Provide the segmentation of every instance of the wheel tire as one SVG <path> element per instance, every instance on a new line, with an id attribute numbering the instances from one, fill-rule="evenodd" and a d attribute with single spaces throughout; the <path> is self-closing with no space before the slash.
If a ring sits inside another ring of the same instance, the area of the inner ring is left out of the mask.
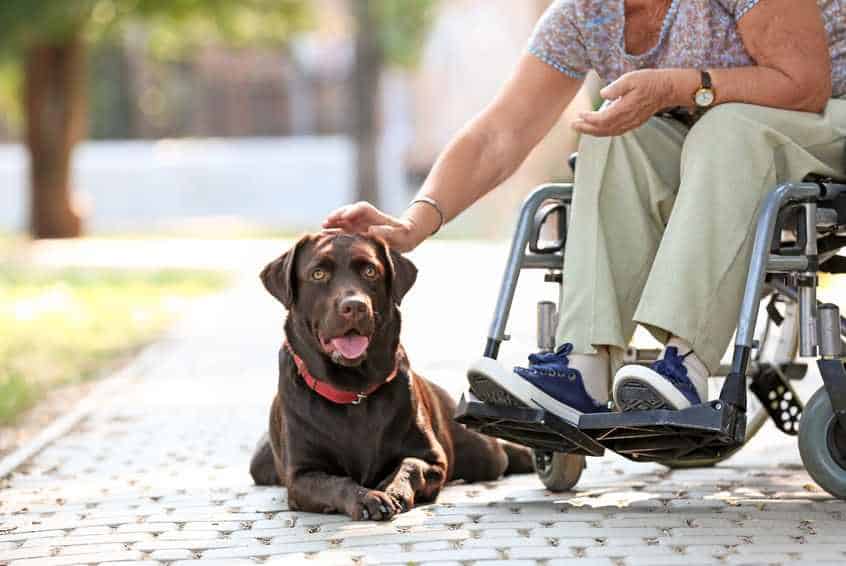
<path id="1" fill-rule="evenodd" d="M 555 453 L 535 451 L 533 460 L 536 473 L 546 488 L 553 492 L 563 492 L 570 491 L 578 482 L 586 465 L 585 455 L 561 453 Z"/>
<path id="2" fill-rule="evenodd" d="M 800 425 L 798 443 L 802 460 L 807 471 L 817 484 L 830 494 L 841 499 L 846 499 L 846 468 L 843 464 L 846 459 L 846 454 L 833 455 L 830 439 L 830 435 L 834 433 L 833 428 L 839 424 L 834 414 L 830 399 L 824 386 L 815 393 L 805 407 Z"/>

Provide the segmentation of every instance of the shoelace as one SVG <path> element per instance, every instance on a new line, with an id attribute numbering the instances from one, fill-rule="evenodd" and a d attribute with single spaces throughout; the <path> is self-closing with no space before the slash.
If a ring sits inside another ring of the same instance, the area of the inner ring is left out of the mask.
<path id="1" fill-rule="evenodd" d="M 690 386 L 686 365 L 685 367 L 682 361 L 694 351 L 692 350 L 682 356 L 678 355 L 678 349 L 673 346 L 667 346 L 665 353 L 664 358 L 656 361 L 653 366 L 655 370 L 660 373 L 677 386 Z"/>

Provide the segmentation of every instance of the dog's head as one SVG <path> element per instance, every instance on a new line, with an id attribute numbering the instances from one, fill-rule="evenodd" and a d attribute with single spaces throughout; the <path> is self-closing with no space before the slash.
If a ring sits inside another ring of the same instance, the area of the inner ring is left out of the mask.
<path id="1" fill-rule="evenodd" d="M 399 304 L 416 279 L 417 270 L 411 261 L 390 249 L 382 240 L 334 231 L 304 236 L 289 250 L 265 267 L 260 276 L 266 289 L 289 309 L 289 317 L 285 327 L 289 338 L 307 362 L 314 362 L 314 351 L 323 356 L 323 363 L 348 367 L 393 365 L 393 357 L 399 342 Z"/>

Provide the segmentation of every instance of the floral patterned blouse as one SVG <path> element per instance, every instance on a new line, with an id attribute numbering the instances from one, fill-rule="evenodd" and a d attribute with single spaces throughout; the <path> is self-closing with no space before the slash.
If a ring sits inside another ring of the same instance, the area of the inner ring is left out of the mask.
<path id="1" fill-rule="evenodd" d="M 722 68 L 753 65 L 753 61 L 745 49 L 737 28 L 737 22 L 762 0 L 673 0 L 664 20 L 659 40 L 655 46 L 643 54 L 633 55 L 626 52 L 624 30 L 625 21 L 624 0 L 556 0 L 548 9 L 536 27 L 529 44 L 529 52 L 554 68 L 574 78 L 582 78 L 591 70 L 595 70 L 604 82 L 609 83 L 627 72 L 642 68 Z M 817 0 L 822 11 L 832 59 L 834 97 L 846 97 L 846 0 Z"/>

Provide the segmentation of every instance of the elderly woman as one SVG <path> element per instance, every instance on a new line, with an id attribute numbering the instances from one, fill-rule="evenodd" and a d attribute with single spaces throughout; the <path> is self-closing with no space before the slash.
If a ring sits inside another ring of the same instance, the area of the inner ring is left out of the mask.
<path id="1" fill-rule="evenodd" d="M 392 218 L 364 202 L 344 207 L 328 216 L 325 226 L 380 235 L 399 250 L 410 250 L 511 175 L 562 114 L 591 69 L 607 83 L 600 93 L 608 102 L 599 111 L 583 113 L 571 126 L 581 134 L 571 225 L 567 245 L 556 353 L 530 356 L 530 367 L 479 378 L 470 386 L 485 402 L 515 398 L 561 413 L 606 411 L 610 394 L 620 410 L 651 408 L 682 409 L 707 400 L 707 376 L 716 370 L 730 340 L 739 311 L 757 211 L 767 193 L 779 183 L 800 180 L 810 172 L 843 177 L 846 110 L 846 0 L 556 0 L 543 16 L 517 69 L 496 99 L 462 130 L 442 154 L 417 197 L 400 218 Z M 666 345 L 662 358 L 651 367 L 619 366 L 621 354 L 639 323 Z"/>

